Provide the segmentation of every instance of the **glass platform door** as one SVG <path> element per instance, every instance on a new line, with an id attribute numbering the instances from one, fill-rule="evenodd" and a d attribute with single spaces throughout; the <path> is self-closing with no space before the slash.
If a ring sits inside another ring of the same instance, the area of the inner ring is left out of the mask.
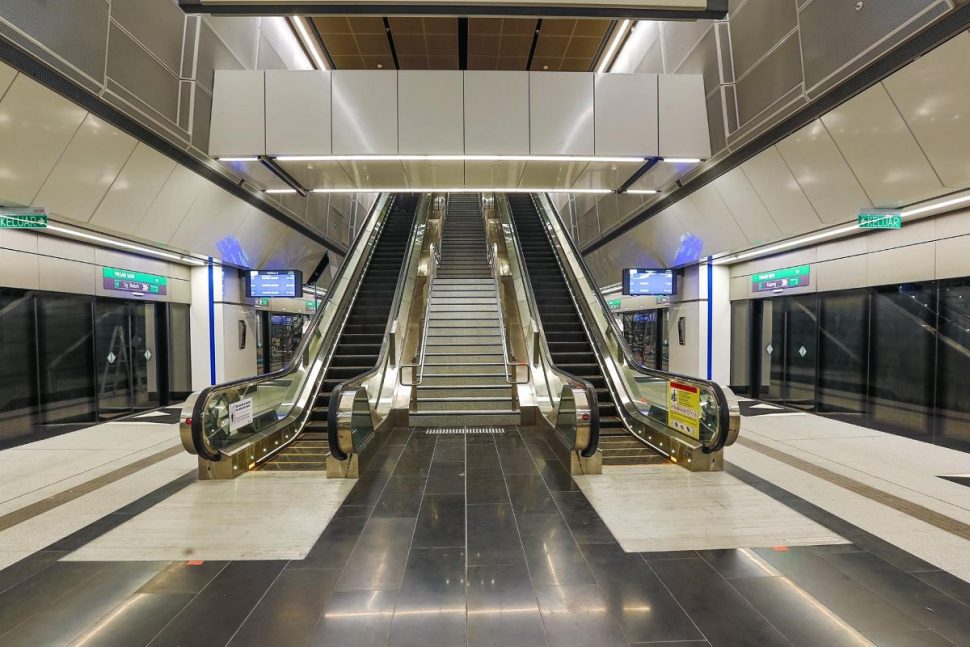
<path id="1" fill-rule="evenodd" d="M 817 366 L 818 324 L 817 317 L 817 297 L 812 295 L 766 299 L 762 305 L 760 358 L 761 366 L 760 398 L 765 400 L 808 410 L 814 410 Z"/>
<path id="2" fill-rule="evenodd" d="M 117 418 L 141 410 L 159 406 L 155 322 L 155 309 L 158 304 L 98 299 L 95 305 L 95 324 L 98 413 L 102 420 Z"/>

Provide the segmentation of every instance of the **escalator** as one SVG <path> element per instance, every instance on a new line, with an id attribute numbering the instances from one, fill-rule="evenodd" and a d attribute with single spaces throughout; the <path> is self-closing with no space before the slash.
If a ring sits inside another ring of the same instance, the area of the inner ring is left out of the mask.
<path id="1" fill-rule="evenodd" d="M 603 465 L 664 463 L 666 459 L 630 434 L 618 414 L 617 406 L 573 300 L 535 204 L 529 195 L 509 194 L 508 201 L 552 360 L 559 369 L 592 384 L 596 391 L 599 413 L 599 446 L 603 453 Z"/>
<path id="2" fill-rule="evenodd" d="M 298 439 L 263 464 L 261 469 L 295 471 L 326 470 L 326 456 L 329 451 L 327 436 L 327 424 L 331 393 L 337 384 L 361 374 L 373 368 L 378 359 L 390 311 L 414 222 L 418 195 L 403 195 L 396 198 L 378 241 L 334 352 L 329 369 L 324 376 L 322 387 L 316 397 L 307 423 Z"/>

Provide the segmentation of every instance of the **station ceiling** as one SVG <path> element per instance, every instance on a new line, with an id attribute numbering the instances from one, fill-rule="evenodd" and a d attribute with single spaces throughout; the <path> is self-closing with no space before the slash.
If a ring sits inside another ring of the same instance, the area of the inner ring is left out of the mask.
<path id="1" fill-rule="evenodd" d="M 317 37 L 336 69 L 469 70 L 539 70 L 584 72 L 593 70 L 617 23 L 610 19 L 450 17 L 356 16 L 318 16 L 311 19 Z"/>

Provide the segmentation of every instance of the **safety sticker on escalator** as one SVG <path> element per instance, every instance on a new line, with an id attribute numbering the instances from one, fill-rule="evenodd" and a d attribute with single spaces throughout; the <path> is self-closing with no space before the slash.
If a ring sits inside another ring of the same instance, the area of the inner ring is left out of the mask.
<path id="1" fill-rule="evenodd" d="M 668 426 L 695 439 L 700 440 L 699 418 L 700 419 L 699 387 L 672 381 L 668 384 L 667 402 L 668 420 Z"/>

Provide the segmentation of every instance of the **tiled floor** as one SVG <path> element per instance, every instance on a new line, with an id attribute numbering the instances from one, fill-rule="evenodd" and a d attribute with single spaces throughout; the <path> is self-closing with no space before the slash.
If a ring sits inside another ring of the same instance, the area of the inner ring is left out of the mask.
<path id="1" fill-rule="evenodd" d="M 364 645 L 584 645 L 677 644 L 692 645 L 970 645 L 970 586 L 751 474 L 732 466 L 734 476 L 854 543 L 838 545 L 626 553 L 577 484 L 554 460 L 550 448 L 533 432 L 512 430 L 500 435 L 434 436 L 401 430 L 395 433 L 302 560 L 82 562 L 58 560 L 114 527 L 137 527 L 130 519 L 185 498 L 195 476 L 185 476 L 0 572 L 0 644 L 5 645 Z M 255 520 L 285 537 L 287 524 L 271 517 Z M 244 542 L 245 537 L 226 533 L 225 542 Z"/>

